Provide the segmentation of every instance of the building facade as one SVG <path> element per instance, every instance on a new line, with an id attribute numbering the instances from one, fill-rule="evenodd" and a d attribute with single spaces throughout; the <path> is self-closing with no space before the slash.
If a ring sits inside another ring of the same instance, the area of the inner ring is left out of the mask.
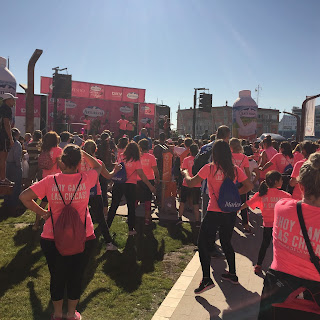
<path id="1" fill-rule="evenodd" d="M 211 107 L 211 113 L 203 112 L 196 109 L 196 138 L 200 138 L 205 131 L 208 130 L 209 134 L 215 133 L 218 127 L 222 125 L 226 125 L 231 128 L 232 126 L 232 106 L 224 106 Z M 279 110 L 274 109 L 270 109 L 258 108 L 257 130 L 257 134 L 258 138 L 262 133 L 278 133 L 279 119 Z M 188 109 L 179 109 L 177 112 L 177 131 L 179 135 L 192 134 L 193 114 L 193 109 L 192 108 Z"/>

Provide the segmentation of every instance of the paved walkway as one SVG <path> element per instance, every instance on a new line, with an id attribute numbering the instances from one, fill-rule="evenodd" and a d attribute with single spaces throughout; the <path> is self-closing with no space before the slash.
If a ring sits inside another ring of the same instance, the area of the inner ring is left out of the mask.
<path id="1" fill-rule="evenodd" d="M 237 221 L 232 240 L 233 245 L 236 252 L 236 262 L 237 274 L 239 278 L 240 285 L 234 285 L 228 282 L 224 282 L 219 278 L 227 266 L 225 260 L 221 259 L 212 259 L 211 264 L 213 271 L 213 279 L 216 286 L 200 295 L 196 296 L 193 291 L 199 284 L 202 278 L 202 274 L 198 254 L 196 253 L 159 308 L 153 316 L 152 320 L 208 320 L 226 319 L 249 320 L 256 320 L 258 314 L 260 297 L 263 284 L 263 276 L 258 276 L 253 273 L 253 266 L 256 261 L 262 238 L 262 220 L 260 215 L 251 214 L 250 221 L 254 229 L 254 234 L 246 237 L 241 231 L 242 229 L 238 219 Z M 272 259 L 272 244 L 268 250 L 263 266 L 263 274 L 268 268 Z"/>

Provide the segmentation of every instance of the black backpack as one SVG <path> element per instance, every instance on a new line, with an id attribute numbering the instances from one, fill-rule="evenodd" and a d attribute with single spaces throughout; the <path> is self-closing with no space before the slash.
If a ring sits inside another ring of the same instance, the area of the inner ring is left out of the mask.
<path id="1" fill-rule="evenodd" d="M 211 146 L 206 149 L 206 150 L 202 152 L 200 151 L 196 156 L 194 160 L 194 163 L 192 169 L 192 173 L 194 177 L 198 172 L 199 172 L 202 167 L 208 163 L 209 163 L 209 160 L 212 153 L 212 146 Z"/>

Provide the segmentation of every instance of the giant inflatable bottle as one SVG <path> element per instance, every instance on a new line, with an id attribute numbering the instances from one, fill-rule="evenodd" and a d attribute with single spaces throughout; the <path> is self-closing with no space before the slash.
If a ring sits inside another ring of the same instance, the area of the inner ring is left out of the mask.
<path id="1" fill-rule="evenodd" d="M 3 57 L 0 57 L 0 104 L 1 106 L 2 95 L 5 93 L 10 93 L 14 95 L 15 97 L 16 93 L 16 80 L 14 76 L 11 72 L 7 67 L 7 59 Z"/>
<path id="2" fill-rule="evenodd" d="M 252 99 L 250 90 L 243 90 L 239 92 L 239 98 L 235 102 L 233 106 L 233 118 L 232 135 L 237 138 L 244 139 L 252 140 L 256 139 L 257 135 L 257 127 L 258 107 L 255 101 Z"/>

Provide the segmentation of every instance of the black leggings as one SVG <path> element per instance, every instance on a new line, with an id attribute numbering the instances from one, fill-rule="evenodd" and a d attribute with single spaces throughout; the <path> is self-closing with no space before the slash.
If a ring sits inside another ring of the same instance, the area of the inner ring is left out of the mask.
<path id="1" fill-rule="evenodd" d="M 210 252 L 212 248 L 212 240 L 214 243 L 216 233 L 219 229 L 220 242 L 228 263 L 230 273 L 234 274 L 236 273 L 235 264 L 235 254 L 231 242 L 232 235 L 235 224 L 236 218 L 236 212 L 232 213 L 227 213 L 208 211 L 203 220 L 200 230 L 198 241 L 198 248 L 201 265 L 203 274 L 203 278 L 210 278 L 210 263 L 211 259 Z"/>
<path id="2" fill-rule="evenodd" d="M 258 320 L 266 320 L 273 319 L 273 315 L 272 304 L 284 302 L 291 293 L 297 289 L 301 287 L 306 288 L 310 290 L 317 304 L 320 306 L 320 282 L 313 281 L 299 278 L 292 275 L 270 269 L 269 269 L 267 273 L 264 281 L 264 285 L 261 297 L 260 308 Z"/>
<path id="3" fill-rule="evenodd" d="M 124 195 L 126 199 L 128 210 L 128 225 L 130 230 L 134 229 L 135 223 L 135 213 L 136 191 L 136 184 L 128 183 L 114 183 L 112 193 L 112 201 L 111 206 L 108 213 L 107 222 L 108 227 L 110 228 L 114 218 L 117 210 L 120 204 L 122 196 Z"/>
<path id="4" fill-rule="evenodd" d="M 109 229 L 106 223 L 104 216 L 103 208 L 104 208 L 103 204 L 103 200 L 101 195 L 97 195 L 90 197 L 89 201 L 90 209 L 90 213 L 95 224 L 97 222 L 101 232 L 103 236 L 106 243 L 108 243 L 112 242 L 112 239 L 109 232 Z"/>
<path id="5" fill-rule="evenodd" d="M 50 274 L 50 286 L 51 300 L 56 301 L 63 300 L 65 288 L 67 288 L 67 297 L 71 300 L 76 300 L 80 298 L 81 290 L 81 285 L 83 274 L 93 248 L 95 240 L 90 240 L 86 241 L 84 252 L 75 255 L 67 256 L 62 256 L 55 247 L 55 242 L 41 238 L 40 243 L 43 252 L 46 258 Z"/>
<path id="6" fill-rule="evenodd" d="M 264 227 L 263 232 L 263 237 L 261 245 L 259 252 L 257 265 L 259 265 L 261 266 L 266 254 L 266 252 L 269 246 L 272 239 L 272 234 L 273 228 L 271 227 Z"/>
<path id="7" fill-rule="evenodd" d="M 248 212 L 248 208 L 244 208 L 246 209 L 241 210 L 240 214 L 242 218 L 242 225 L 247 225 L 249 223 Z M 246 194 L 242 194 L 241 196 L 240 194 L 241 202 L 245 204 L 248 199 L 248 195 Z"/>

